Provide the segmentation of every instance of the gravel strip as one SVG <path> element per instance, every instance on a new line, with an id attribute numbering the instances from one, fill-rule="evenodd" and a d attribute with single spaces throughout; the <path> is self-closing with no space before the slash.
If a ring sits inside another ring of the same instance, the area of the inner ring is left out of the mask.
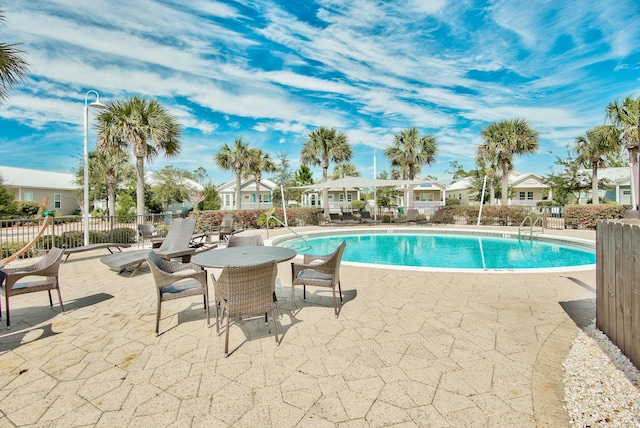
<path id="1" fill-rule="evenodd" d="M 564 407 L 568 410 L 571 427 L 640 427 L 640 373 L 629 360 L 608 338 L 605 334 L 595 328 L 594 322 L 584 330 L 578 333 L 567 359 L 563 364 L 565 394 Z"/>

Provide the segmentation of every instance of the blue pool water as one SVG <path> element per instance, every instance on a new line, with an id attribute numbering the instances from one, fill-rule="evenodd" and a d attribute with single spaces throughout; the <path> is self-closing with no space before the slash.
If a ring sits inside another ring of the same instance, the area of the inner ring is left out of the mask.
<path id="1" fill-rule="evenodd" d="M 300 254 L 327 254 L 333 251 L 344 239 L 347 243 L 343 257 L 343 261 L 352 262 L 385 265 L 434 268 L 504 270 L 577 267 L 595 264 L 595 253 L 592 249 L 552 241 L 521 239 L 514 237 L 506 237 L 457 234 L 427 233 L 360 233 L 356 234 L 313 236 L 291 240 L 278 245 L 294 249 Z"/>

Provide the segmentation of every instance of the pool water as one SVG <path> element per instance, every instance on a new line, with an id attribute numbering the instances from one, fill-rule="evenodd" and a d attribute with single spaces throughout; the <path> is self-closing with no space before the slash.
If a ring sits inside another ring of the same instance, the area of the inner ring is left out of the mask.
<path id="1" fill-rule="evenodd" d="M 456 234 L 400 233 L 365 234 L 312 236 L 284 242 L 282 246 L 294 249 L 300 254 L 329 254 L 344 240 L 347 244 L 343 256 L 344 261 L 349 262 L 398 266 L 456 269 L 505 270 L 575 267 L 595 264 L 595 251 L 588 248 L 551 241 L 522 239 L 515 237 L 504 237 Z"/>

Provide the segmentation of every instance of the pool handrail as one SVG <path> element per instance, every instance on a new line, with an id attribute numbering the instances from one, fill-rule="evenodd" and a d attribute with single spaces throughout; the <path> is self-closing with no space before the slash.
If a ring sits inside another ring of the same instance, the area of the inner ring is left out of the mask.
<path id="1" fill-rule="evenodd" d="M 532 216 L 527 215 L 523 220 L 519 226 L 518 231 L 518 239 L 521 239 L 521 229 L 528 219 L 531 223 L 529 231 L 529 238 L 531 241 L 533 233 L 533 229 L 538 222 L 539 221 L 540 221 L 541 233 L 544 233 L 544 226 L 542 221 L 542 217 L 537 217 L 535 221 L 530 217 Z"/>
<path id="2" fill-rule="evenodd" d="M 273 215 L 268 215 L 266 221 L 266 229 L 267 239 L 269 239 L 269 222 L 272 218 L 274 220 L 282 226 L 286 228 L 305 243 L 305 245 L 309 246 L 309 245 L 305 238 L 300 235 L 292 229 L 287 225 L 286 225 L 278 218 Z"/>

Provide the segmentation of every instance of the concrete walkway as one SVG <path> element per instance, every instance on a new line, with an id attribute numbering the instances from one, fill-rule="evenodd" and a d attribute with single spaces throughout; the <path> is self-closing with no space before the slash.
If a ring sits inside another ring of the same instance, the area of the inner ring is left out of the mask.
<path id="1" fill-rule="evenodd" d="M 282 342 L 277 346 L 271 331 L 259 318 L 231 324 L 230 356 L 224 359 L 224 334 L 217 336 L 215 325 L 207 326 L 201 298 L 196 297 L 164 303 L 159 338 L 155 334 L 155 286 L 147 268 L 132 277 L 111 271 L 99 261 L 104 251 L 79 254 L 61 266 L 61 285 L 66 313 L 61 315 L 57 303 L 51 310 L 45 292 L 19 296 L 11 300 L 12 329 L 7 331 L 4 317 L 0 324 L 0 426 L 77 426 L 132 427 L 167 426 L 378 427 L 385 426 L 450 427 L 568 427 L 567 413 L 563 408 L 562 366 L 579 325 L 595 317 L 595 271 L 529 274 L 482 274 L 422 272 L 343 266 L 341 273 L 345 300 L 338 319 L 334 318 L 330 290 L 311 288 L 304 304 L 299 289 L 296 304 L 302 308 L 291 315 L 290 264 L 280 263 L 277 293 L 283 315 L 278 327 Z M 595 232 L 564 231 L 583 238 L 595 238 Z"/>

